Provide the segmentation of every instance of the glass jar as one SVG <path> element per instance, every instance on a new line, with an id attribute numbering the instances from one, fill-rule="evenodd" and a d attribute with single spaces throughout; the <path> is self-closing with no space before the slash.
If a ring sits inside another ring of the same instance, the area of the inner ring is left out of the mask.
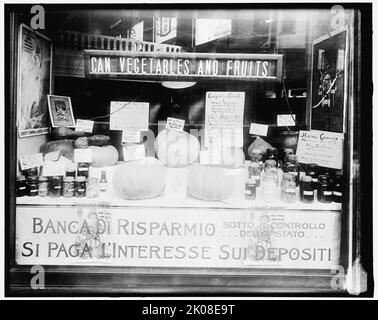
<path id="1" fill-rule="evenodd" d="M 48 178 L 43 176 L 40 176 L 38 182 L 38 196 L 43 197 L 44 197 L 48 196 L 49 192 L 49 185 Z"/>
<path id="2" fill-rule="evenodd" d="M 78 163 L 77 172 L 77 176 L 83 176 L 87 179 L 88 179 L 89 173 L 89 164 L 87 163 Z"/>
<path id="3" fill-rule="evenodd" d="M 314 184 L 314 189 L 317 189 L 318 178 L 319 172 L 319 167 L 317 164 L 313 163 L 308 163 L 306 167 L 306 176 L 310 176 L 312 178 L 313 186 Z"/>
<path id="4" fill-rule="evenodd" d="M 77 176 L 75 182 L 75 196 L 78 197 L 85 197 L 86 195 L 86 177 L 84 176 Z"/>
<path id="5" fill-rule="evenodd" d="M 250 178 L 251 179 L 247 179 L 245 185 L 245 199 L 248 200 L 255 200 L 256 198 L 256 183 L 254 179 Z"/>
<path id="6" fill-rule="evenodd" d="M 282 162 L 283 165 L 285 162 L 286 156 L 289 154 L 294 154 L 294 152 L 292 148 L 283 148 L 279 150 L 278 156 L 278 160 Z"/>
<path id="7" fill-rule="evenodd" d="M 260 168 L 260 171 L 262 171 L 263 167 L 263 160 L 262 151 L 258 149 L 253 149 L 252 152 L 251 158 L 251 162 L 255 162 L 259 164 Z"/>
<path id="8" fill-rule="evenodd" d="M 31 168 L 29 169 L 23 170 L 23 175 L 27 178 L 31 176 L 38 176 L 38 167 L 33 167 L 35 168 Z"/>
<path id="9" fill-rule="evenodd" d="M 264 201 L 271 202 L 278 200 L 278 197 L 279 189 L 277 185 L 275 173 L 271 171 L 267 171 L 269 172 L 264 172 L 264 174 L 262 180 L 262 198 Z"/>
<path id="10" fill-rule="evenodd" d="M 281 190 L 280 194 L 281 196 L 281 200 L 288 203 L 292 203 L 296 202 L 297 197 L 296 194 L 296 189 L 295 178 L 292 174 L 288 173 L 284 173 L 282 177 L 281 186 Z"/>
<path id="11" fill-rule="evenodd" d="M 62 196 L 62 191 L 63 177 L 61 176 L 52 176 L 51 178 L 50 176 L 49 187 L 49 196 L 54 198 Z"/>
<path id="12" fill-rule="evenodd" d="M 283 172 L 286 173 L 290 173 L 294 175 L 295 179 L 296 186 L 300 185 L 299 184 L 299 178 L 300 170 L 296 155 L 292 154 L 288 154 L 285 159 L 285 163 L 283 167 Z"/>
<path id="13" fill-rule="evenodd" d="M 74 165 L 67 165 L 66 168 L 66 177 L 73 177 L 75 180 L 76 172 L 76 166 Z"/>
<path id="14" fill-rule="evenodd" d="M 26 179 L 24 175 L 21 175 L 17 177 L 16 184 L 16 196 L 18 197 L 22 197 L 27 195 L 27 184 Z"/>
<path id="15" fill-rule="evenodd" d="M 333 202 L 340 203 L 342 203 L 343 189 L 343 179 L 342 175 L 338 174 L 336 174 L 336 175 L 333 182 L 332 194 Z"/>
<path id="16" fill-rule="evenodd" d="M 63 180 L 63 196 L 67 198 L 74 197 L 75 193 L 75 184 L 74 177 L 70 176 L 66 176 Z"/>
<path id="17" fill-rule="evenodd" d="M 264 173 L 270 172 L 274 177 L 275 179 L 276 184 L 278 185 L 278 175 L 277 164 L 275 160 L 270 159 L 265 161 L 264 169 Z"/>
<path id="18" fill-rule="evenodd" d="M 274 160 L 277 164 L 278 158 L 278 152 L 276 148 L 267 148 L 266 153 L 266 160 Z"/>
<path id="19" fill-rule="evenodd" d="M 38 177 L 36 176 L 29 176 L 27 179 L 27 195 L 31 197 L 38 196 Z"/>
<path id="20" fill-rule="evenodd" d="M 302 202 L 307 203 L 312 203 L 314 200 L 314 186 L 312 177 L 306 175 L 301 178 L 300 185 L 300 198 Z"/>
<path id="21" fill-rule="evenodd" d="M 261 183 L 261 172 L 260 165 L 256 162 L 251 162 L 248 167 L 248 174 L 250 179 L 254 179 L 255 181 L 256 187 L 260 187 Z"/>
<path id="22" fill-rule="evenodd" d="M 95 198 L 99 196 L 99 185 L 98 178 L 90 177 L 87 181 L 87 185 L 86 196 L 89 198 Z"/>
<path id="23" fill-rule="evenodd" d="M 327 175 L 320 175 L 318 178 L 318 191 L 317 193 L 318 201 L 324 203 L 328 203 L 332 202 L 332 187 L 330 181 L 330 177 Z"/>

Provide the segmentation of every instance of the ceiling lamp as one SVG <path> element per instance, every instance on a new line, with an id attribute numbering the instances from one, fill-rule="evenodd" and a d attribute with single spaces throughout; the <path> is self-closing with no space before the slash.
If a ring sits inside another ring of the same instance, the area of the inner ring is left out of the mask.
<path id="1" fill-rule="evenodd" d="M 191 87 L 195 85 L 196 83 L 197 82 L 193 82 L 175 81 L 166 81 L 162 82 L 162 85 L 167 88 L 172 89 L 182 89 Z"/>

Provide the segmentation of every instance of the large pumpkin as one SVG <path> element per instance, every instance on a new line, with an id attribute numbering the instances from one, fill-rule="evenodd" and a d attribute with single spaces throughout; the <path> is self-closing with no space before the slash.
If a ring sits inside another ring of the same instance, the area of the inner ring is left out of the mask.
<path id="1" fill-rule="evenodd" d="M 41 146 L 40 150 L 44 155 L 50 152 L 59 151 L 61 156 L 63 156 L 73 161 L 74 155 L 74 140 L 66 139 L 62 139 L 64 140 L 55 140 L 47 142 L 43 145 Z"/>
<path id="2" fill-rule="evenodd" d="M 118 160 L 119 156 L 117 149 L 113 146 L 109 145 L 101 147 L 95 146 L 90 146 L 87 148 L 92 150 L 92 161 L 91 165 L 94 167 L 99 167 L 110 166 L 116 164 Z"/>
<path id="3" fill-rule="evenodd" d="M 152 198 L 157 197 L 162 194 L 165 188 L 166 180 L 166 169 L 162 164 L 154 162 L 138 161 L 134 162 L 128 162 L 118 167 L 113 174 L 113 186 L 115 191 L 121 198 L 135 200 Z"/>
<path id="4" fill-rule="evenodd" d="M 162 130 L 158 135 L 155 141 L 154 145 L 156 154 L 159 159 L 164 164 L 169 167 L 181 167 L 186 166 L 193 163 L 198 159 L 200 147 L 199 141 L 196 137 L 185 132 L 180 132 L 172 130 Z"/>
<path id="5" fill-rule="evenodd" d="M 233 175 L 228 175 L 225 168 L 216 166 L 193 165 L 189 168 L 188 175 L 188 191 L 189 195 L 195 198 L 211 201 L 223 200 L 229 198 L 232 194 L 234 190 L 235 184 L 235 179 Z"/>
<path id="6" fill-rule="evenodd" d="M 245 156 L 243 150 L 239 148 L 231 147 L 227 147 L 229 148 L 224 148 L 222 151 L 221 163 L 223 167 L 230 168 L 239 168 L 243 166 L 245 160 Z"/>

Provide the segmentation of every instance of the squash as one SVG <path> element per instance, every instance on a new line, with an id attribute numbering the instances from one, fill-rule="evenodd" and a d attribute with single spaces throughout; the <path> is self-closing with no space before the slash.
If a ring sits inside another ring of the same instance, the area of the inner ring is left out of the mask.
<path id="1" fill-rule="evenodd" d="M 88 143 L 88 138 L 86 137 L 81 137 L 77 139 L 76 139 L 74 144 L 76 149 L 84 149 L 88 148 L 89 144 Z"/>
<path id="2" fill-rule="evenodd" d="M 185 132 L 181 132 L 172 130 L 162 130 L 158 135 L 156 139 L 154 144 L 155 152 L 158 158 L 164 164 L 169 167 L 183 167 L 191 164 L 197 161 L 199 155 L 200 145 L 198 140 L 196 137 Z"/>
<path id="3" fill-rule="evenodd" d="M 114 172 L 112 181 L 115 192 L 122 198 L 127 199 L 136 200 L 154 198 L 162 194 L 165 188 L 166 182 L 166 168 L 160 163 L 155 163 L 142 160 L 143 161 L 128 162 L 118 167 Z"/>
<path id="4" fill-rule="evenodd" d="M 116 164 L 118 160 L 119 156 L 118 151 L 114 146 L 108 145 L 106 146 L 101 147 L 95 146 L 89 146 L 88 149 L 92 150 L 92 161 L 91 166 L 95 167 L 99 167 L 110 166 Z"/>
<path id="5" fill-rule="evenodd" d="M 222 150 L 222 154 L 221 163 L 223 167 L 230 168 L 235 168 L 233 169 L 239 168 L 243 166 L 245 160 L 245 156 L 243 150 L 239 148 L 233 147 L 227 147 Z"/>
<path id="6" fill-rule="evenodd" d="M 75 130 L 65 127 L 55 127 L 57 128 L 52 128 L 51 133 L 52 136 L 54 140 L 69 139 L 73 139 L 79 137 L 81 137 L 85 135 L 85 133 L 83 132 L 73 131 Z"/>
<path id="7" fill-rule="evenodd" d="M 44 155 L 50 152 L 59 151 L 61 156 L 63 156 L 71 160 L 72 162 L 74 159 L 74 141 L 69 139 L 65 139 L 61 140 L 55 140 L 46 142 L 45 144 L 41 146 L 40 150 Z"/>
<path id="8" fill-rule="evenodd" d="M 228 175 L 225 168 L 217 166 L 194 165 L 189 168 L 188 175 L 188 191 L 189 195 L 193 197 L 198 199 L 212 201 L 216 201 L 223 200 L 229 198 L 232 194 L 234 190 L 235 184 L 235 177 L 232 175 Z"/>
<path id="9" fill-rule="evenodd" d="M 109 143 L 110 137 L 105 135 L 92 135 L 94 136 L 88 137 L 88 141 L 89 145 L 99 146 L 103 146 L 108 144 Z"/>

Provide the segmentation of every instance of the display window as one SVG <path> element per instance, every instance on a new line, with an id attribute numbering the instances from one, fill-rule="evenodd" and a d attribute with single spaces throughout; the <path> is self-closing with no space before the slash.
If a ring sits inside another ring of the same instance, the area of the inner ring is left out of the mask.
<path id="1" fill-rule="evenodd" d="M 30 269 L 35 265 L 43 269 L 45 291 L 57 294 L 81 294 L 190 293 L 276 293 L 348 295 L 367 292 L 371 261 L 362 252 L 369 243 L 362 244 L 361 192 L 370 186 L 366 174 L 370 168 L 361 166 L 362 150 L 361 101 L 370 95 L 371 79 L 360 74 L 364 64 L 362 48 L 370 40 L 362 35 L 362 27 L 369 18 L 369 7 L 333 6 L 287 8 L 276 4 L 272 7 L 192 6 L 136 5 L 88 6 L 49 5 L 31 13 L 31 5 L 9 5 L 6 12 L 8 54 L 9 150 L 9 289 L 12 294 L 33 294 Z M 367 209 L 365 219 L 373 213 Z"/>

